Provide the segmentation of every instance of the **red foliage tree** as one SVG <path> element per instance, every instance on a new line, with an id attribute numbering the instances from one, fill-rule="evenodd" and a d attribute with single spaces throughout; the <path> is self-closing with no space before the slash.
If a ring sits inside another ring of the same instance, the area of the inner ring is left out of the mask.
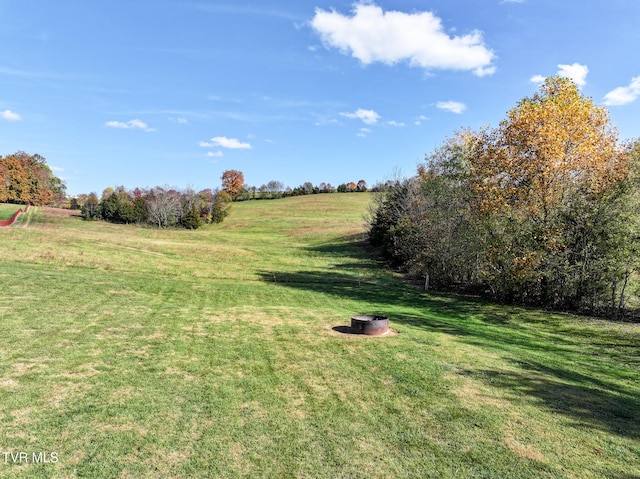
<path id="1" fill-rule="evenodd" d="M 227 170 L 223 172 L 221 179 L 222 181 L 222 188 L 230 195 L 232 199 L 235 199 L 241 192 L 244 186 L 244 176 L 242 172 L 237 170 Z"/>

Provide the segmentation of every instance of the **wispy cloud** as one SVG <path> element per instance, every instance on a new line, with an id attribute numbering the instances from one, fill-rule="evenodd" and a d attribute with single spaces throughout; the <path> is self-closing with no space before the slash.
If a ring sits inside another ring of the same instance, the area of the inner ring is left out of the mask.
<path id="1" fill-rule="evenodd" d="M 466 35 L 451 37 L 445 32 L 440 18 L 428 11 L 409 13 L 394 11 L 384 12 L 382 8 L 370 2 L 362 2 L 355 5 L 351 16 L 344 15 L 334 10 L 328 11 L 317 8 L 311 26 L 320 36 L 325 46 L 337 48 L 344 54 L 350 54 L 365 64 L 377 62 L 392 64 L 407 60 L 410 65 L 427 69 L 468 70 L 479 76 L 491 75 L 496 71 L 492 63 L 496 55 L 484 45 L 482 32 L 474 31 Z"/>
<path id="2" fill-rule="evenodd" d="M 76 78 L 68 74 L 60 74 L 56 72 L 39 71 L 25 70 L 18 70 L 10 67 L 0 66 L 0 74 L 15 77 L 29 79 L 58 80 L 72 80 Z"/>
<path id="3" fill-rule="evenodd" d="M 400 122 L 393 120 L 389 120 L 391 121 L 387 121 L 387 125 L 395 127 L 404 127 L 405 125 L 405 123 L 404 122 Z"/>
<path id="4" fill-rule="evenodd" d="M 207 96 L 208 100 L 215 102 L 228 103 L 235 103 L 237 104 L 245 102 L 245 100 L 240 98 L 232 98 L 224 97 L 217 95 L 209 95 L 211 96 Z"/>
<path id="5" fill-rule="evenodd" d="M 184 125 L 188 125 L 189 123 L 188 119 L 184 118 L 170 118 L 169 120 L 178 124 Z"/>
<path id="6" fill-rule="evenodd" d="M 320 116 L 320 119 L 315 122 L 314 125 L 317 126 L 323 126 L 336 124 L 340 121 L 334 118 L 330 118 L 322 116 Z"/>
<path id="7" fill-rule="evenodd" d="M 604 104 L 610 106 L 621 106 L 635 101 L 640 95 L 640 76 L 632 78 L 629 86 L 616 88 L 605 95 L 604 100 Z"/>
<path id="8" fill-rule="evenodd" d="M 283 19 L 291 21 L 301 20 L 302 19 L 297 19 L 290 13 L 284 10 L 266 8 L 259 6 L 239 5 L 229 3 L 231 4 L 198 4 L 194 6 L 199 10 L 208 13 L 220 14 L 243 15 L 270 17 Z"/>
<path id="9" fill-rule="evenodd" d="M 144 122 L 138 119 L 134 119 L 126 122 L 116 121 L 109 121 L 104 124 L 108 127 L 119 129 L 137 129 L 142 130 L 146 132 L 151 132 L 156 130 L 155 128 L 151 128 Z"/>
<path id="10" fill-rule="evenodd" d="M 440 109 L 454 113 L 459 114 L 463 113 L 467 108 L 465 104 L 461 102 L 451 101 L 446 101 L 444 102 L 438 102 L 436 106 Z"/>
<path id="11" fill-rule="evenodd" d="M 0 74 L 9 76 L 22 77 L 31 77 L 38 76 L 40 75 L 36 73 L 23 70 L 18 70 L 11 68 L 0 66 Z"/>
<path id="12" fill-rule="evenodd" d="M 372 125 L 377 123 L 380 118 L 379 114 L 373 110 L 359 109 L 352 113 L 341 112 L 340 115 L 351 119 L 359 119 L 366 124 Z"/>
<path id="13" fill-rule="evenodd" d="M 207 148 L 220 147 L 230 149 L 252 149 L 251 143 L 245 143 L 235 138 L 228 138 L 224 136 L 210 138 L 210 142 L 199 142 L 199 146 Z"/>
<path id="14" fill-rule="evenodd" d="M 371 133 L 371 129 L 363 127 L 364 128 L 360 128 L 359 132 L 357 134 L 358 137 L 364 137 L 368 136 L 369 133 Z"/>
<path id="15" fill-rule="evenodd" d="M 422 125 L 422 121 L 423 122 L 429 119 L 428 117 L 424 115 L 421 115 L 417 117 L 414 122 L 415 125 L 418 126 Z"/>
<path id="16" fill-rule="evenodd" d="M 18 121 L 22 120 L 22 117 L 18 114 L 8 109 L 0 113 L 0 118 L 7 121 Z"/>
<path id="17" fill-rule="evenodd" d="M 589 68 L 585 65 L 574 63 L 570 65 L 566 64 L 561 64 L 557 65 L 559 69 L 556 74 L 562 77 L 571 79 L 576 85 L 581 86 L 586 85 L 586 78 L 589 72 Z M 537 84 L 543 84 L 546 78 L 542 75 L 537 75 L 531 76 L 530 82 Z"/>
<path id="18" fill-rule="evenodd" d="M 223 157 L 224 155 L 222 151 L 219 151 L 215 152 L 208 152 L 206 156 L 210 158 L 212 158 Z"/>

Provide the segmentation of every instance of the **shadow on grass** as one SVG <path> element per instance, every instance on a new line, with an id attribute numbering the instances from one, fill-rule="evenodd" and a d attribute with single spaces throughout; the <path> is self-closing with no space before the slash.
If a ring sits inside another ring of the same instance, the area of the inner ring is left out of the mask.
<path id="1" fill-rule="evenodd" d="M 457 336 L 464 342 L 501 355 L 519 368 L 516 372 L 473 370 L 466 373 L 488 383 L 493 387 L 500 387 L 517 396 L 525 395 L 529 401 L 540 403 L 551 412 L 561 414 L 576 422 L 579 427 L 600 429 L 620 436 L 635 439 L 640 438 L 640 400 L 632 383 L 636 377 L 638 350 L 625 357 L 631 368 L 616 367 L 620 358 L 614 342 L 611 349 L 598 350 L 593 355 L 585 355 L 583 349 L 597 343 L 598 337 L 573 336 L 571 328 L 556 326 L 550 321 L 540 321 L 546 329 L 531 326 L 542 312 L 498 306 L 473 298 L 443 294 L 426 294 L 396 279 L 379 269 L 373 260 L 367 260 L 366 253 L 361 247 L 343 239 L 334 244 L 313 247 L 313 252 L 346 258 L 331 271 L 261 272 L 263 281 L 294 289 L 307 290 L 372 305 L 369 311 L 354 311 L 354 314 L 387 314 L 393 323 L 432 332 L 438 332 Z M 362 276 L 358 276 L 358 267 L 368 273 Z M 612 377 L 611 381 L 596 378 Z M 346 259 L 358 260 L 354 264 Z"/>
<path id="2" fill-rule="evenodd" d="M 640 403 L 635 393 L 624 388 L 589 377 L 564 368 L 552 368 L 533 363 L 519 363 L 521 371 L 510 371 L 478 370 L 462 372 L 476 378 L 507 390 L 514 399 L 523 395 L 540 403 L 552 412 L 566 416 L 575 422 L 574 426 L 579 429 L 597 429 L 636 440 L 640 438 Z"/>
<path id="3" fill-rule="evenodd" d="M 346 325 L 338 325 L 340 326 L 336 326 L 332 327 L 332 330 L 339 333 L 344 334 L 350 335 L 354 334 L 350 326 Z"/>

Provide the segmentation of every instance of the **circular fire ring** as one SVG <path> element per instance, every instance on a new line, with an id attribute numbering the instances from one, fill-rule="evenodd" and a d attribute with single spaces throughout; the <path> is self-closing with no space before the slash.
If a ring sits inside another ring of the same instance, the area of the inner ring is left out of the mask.
<path id="1" fill-rule="evenodd" d="M 387 332 L 389 328 L 388 317 L 377 315 L 358 315 L 356 316 L 352 316 L 351 321 L 351 332 L 357 334 L 362 334 L 372 336 L 376 336 L 381 335 Z"/>

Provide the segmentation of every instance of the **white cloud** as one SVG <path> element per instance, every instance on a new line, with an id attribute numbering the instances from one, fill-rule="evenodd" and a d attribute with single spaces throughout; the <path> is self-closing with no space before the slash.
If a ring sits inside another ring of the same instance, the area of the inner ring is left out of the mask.
<path id="1" fill-rule="evenodd" d="M 150 127 L 144 122 L 138 119 L 134 119 L 127 122 L 113 121 L 109 121 L 105 123 L 106 126 L 111 128 L 126 129 L 138 129 L 142 130 L 146 132 L 151 132 L 156 130 Z"/>
<path id="2" fill-rule="evenodd" d="M 465 104 L 461 102 L 451 101 L 444 102 L 437 102 L 437 108 L 459 114 L 463 113 L 467 108 Z"/>
<path id="3" fill-rule="evenodd" d="M 545 82 L 546 78 L 544 76 L 540 75 L 534 75 L 534 76 L 530 78 L 530 82 L 534 83 L 539 85 Z"/>
<path id="4" fill-rule="evenodd" d="M 556 74 L 559 76 L 571 79 L 576 85 L 581 86 L 586 85 L 586 80 L 589 70 L 588 66 L 577 63 L 570 64 L 572 65 L 562 64 L 557 65 L 559 69 Z M 531 77 L 530 82 L 540 85 L 546 81 L 546 77 L 538 74 Z"/>
<path id="5" fill-rule="evenodd" d="M 171 118 L 170 120 L 176 123 L 184 125 L 188 125 L 189 123 L 188 119 L 184 118 Z"/>
<path id="6" fill-rule="evenodd" d="M 360 128 L 360 129 L 357 135 L 359 137 L 366 137 L 371 131 L 371 129 L 362 127 L 364 128 Z"/>
<path id="7" fill-rule="evenodd" d="M 586 65 L 582 65 L 578 63 L 574 63 L 570 65 L 559 64 L 558 66 L 559 68 L 558 75 L 564 77 L 568 78 L 574 81 L 578 86 L 582 86 L 586 85 L 586 77 L 589 71 L 588 67 Z"/>
<path id="8" fill-rule="evenodd" d="M 203 147 L 220 147 L 230 149 L 250 149 L 253 147 L 248 143 L 244 143 L 234 138 L 229 138 L 223 136 L 211 138 L 211 143 L 202 142 L 198 143 Z"/>
<path id="9" fill-rule="evenodd" d="M 604 98 L 604 104 L 610 106 L 618 106 L 630 103 L 636 100 L 640 95 L 640 76 L 632 78 L 630 85 L 626 87 L 619 87 L 607 93 Z"/>
<path id="10" fill-rule="evenodd" d="M 365 64 L 380 62 L 387 64 L 393 64 L 403 61 L 408 61 L 410 65 L 430 69 L 471 70 L 477 76 L 489 75 L 495 72 L 495 67 L 491 65 L 495 57 L 494 53 L 484 45 L 482 33 L 476 30 L 466 35 L 450 37 L 444 30 L 440 19 L 428 11 L 409 13 L 394 11 L 384 12 L 382 8 L 372 3 L 357 3 L 354 7 L 351 18 L 334 11 L 327 11 L 317 8 L 311 25 L 319 34 L 325 46 L 338 48 L 343 54 L 350 54 Z"/>
<path id="11" fill-rule="evenodd" d="M 352 113 L 346 113 L 342 112 L 340 115 L 348 118 L 355 119 L 359 119 L 366 124 L 376 124 L 380 117 L 378 113 L 373 110 L 359 109 Z"/>
<path id="12" fill-rule="evenodd" d="M 8 121 L 18 121 L 22 120 L 21 116 L 18 114 L 8 109 L 0 113 L 0 118 L 1 118 Z"/>
<path id="13" fill-rule="evenodd" d="M 208 152 L 206 156 L 212 158 L 225 156 L 224 155 L 222 151 L 219 151 L 215 152 Z"/>
<path id="14" fill-rule="evenodd" d="M 405 123 L 396 121 L 394 120 L 392 120 L 387 122 L 388 126 L 403 127 L 405 126 Z"/>

